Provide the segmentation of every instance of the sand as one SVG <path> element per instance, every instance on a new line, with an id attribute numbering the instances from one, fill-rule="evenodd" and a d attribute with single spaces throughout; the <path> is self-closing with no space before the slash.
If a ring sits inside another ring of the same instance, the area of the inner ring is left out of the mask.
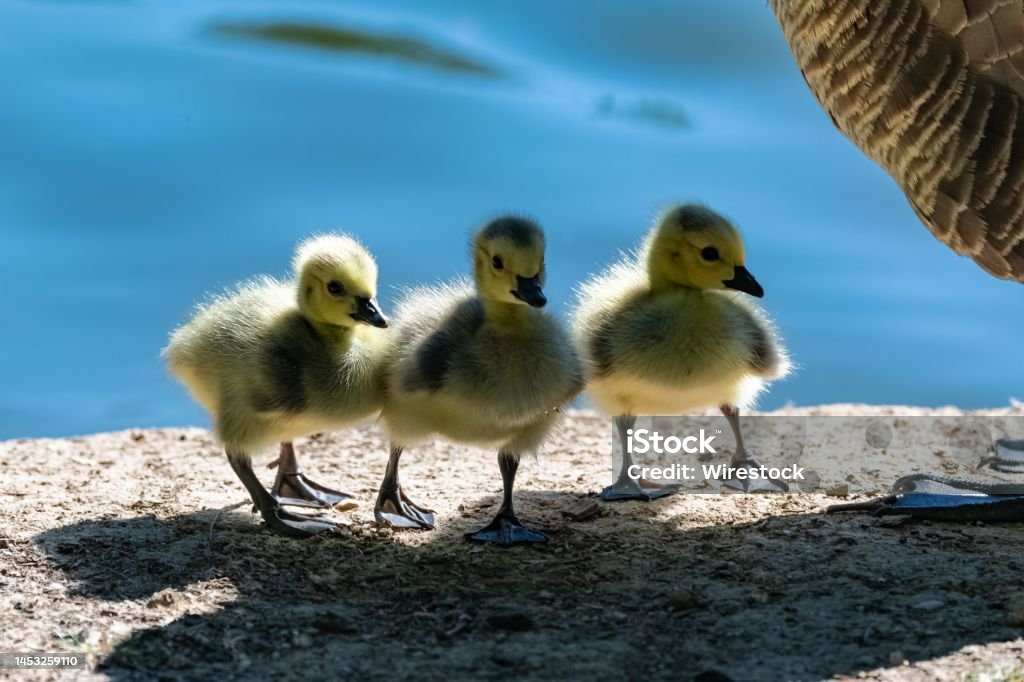
<path id="1" fill-rule="evenodd" d="M 385 463 L 385 446 L 375 425 L 295 442 L 307 474 L 357 495 L 361 507 L 329 515 L 342 523 L 340 532 L 307 540 L 280 538 L 263 528 L 211 435 L 201 428 L 141 430 L 53 440 L 0 442 L 0 651 L 75 651 L 90 662 L 84 672 L 0 671 L 0 678 L 106 680 L 256 678 L 477 679 L 599 679 L 801 680 L 854 678 L 876 680 L 1024 680 L 1024 585 L 1021 568 L 1024 528 L 1020 525 L 954 525 L 861 515 L 825 515 L 823 509 L 840 500 L 842 480 L 823 480 L 823 492 L 783 496 L 679 495 L 650 503 L 596 503 L 596 493 L 610 480 L 610 422 L 588 412 L 572 412 L 540 457 L 522 462 L 516 496 L 520 518 L 552 536 L 548 545 L 506 549 L 468 544 L 461 535 L 490 520 L 501 488 L 494 454 L 437 442 L 408 452 L 401 473 L 411 498 L 438 511 L 436 531 L 400 533 L 373 525 L 372 503 Z M 958 410 L 850 405 L 781 411 L 786 414 L 958 415 Z M 905 461 L 883 460 L 844 491 L 867 495 L 907 472 Z M 936 446 L 923 462 L 950 475 L 970 474 L 969 467 Z M 1002 418 L 1024 414 L 1018 406 L 984 413 Z"/>

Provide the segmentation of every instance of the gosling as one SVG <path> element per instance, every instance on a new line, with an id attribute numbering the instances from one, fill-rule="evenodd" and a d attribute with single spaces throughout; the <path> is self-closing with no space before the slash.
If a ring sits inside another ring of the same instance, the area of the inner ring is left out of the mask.
<path id="1" fill-rule="evenodd" d="M 512 493 L 521 454 L 536 451 L 559 418 L 563 406 L 582 390 L 583 371 L 568 335 L 555 319 L 539 310 L 548 302 L 542 289 L 545 279 L 545 240 L 541 228 L 529 220 L 506 215 L 489 223 L 474 236 L 471 247 L 475 276 L 475 288 L 465 280 L 411 291 L 397 309 L 391 349 L 384 372 L 385 398 L 381 416 L 390 441 L 390 458 L 375 508 L 376 521 L 398 528 L 433 528 L 434 513 L 410 501 L 399 484 L 399 461 L 405 447 L 438 433 L 456 442 L 496 447 L 503 484 L 503 500 L 493 522 L 466 537 L 471 540 L 506 545 L 547 541 L 546 536 L 521 524 L 514 511 Z"/>
<path id="2" fill-rule="evenodd" d="M 736 467 L 759 466 L 745 451 L 739 421 L 740 410 L 748 408 L 769 382 L 787 374 L 790 364 L 776 331 L 761 309 L 736 291 L 762 298 L 763 288 L 745 267 L 744 245 L 737 227 L 704 205 L 686 204 L 669 209 L 656 223 L 638 253 L 625 258 L 581 286 L 572 321 L 574 341 L 588 368 L 587 392 L 599 409 L 613 416 L 624 453 L 622 467 L 613 485 L 601 492 L 605 500 L 653 499 L 675 492 L 679 487 L 659 485 L 627 476 L 632 460 L 626 444 L 637 415 L 673 415 L 718 405 L 733 430 L 737 446 L 731 464 Z M 785 481 L 760 482 L 769 489 L 787 490 Z M 730 481 L 729 485 L 749 491 L 749 483 Z"/>
<path id="3" fill-rule="evenodd" d="M 315 483 L 300 472 L 292 441 L 293 437 L 339 428 L 375 414 L 380 409 L 382 394 L 379 382 L 380 361 L 386 348 L 386 320 L 376 304 L 377 266 L 363 245 L 347 235 L 322 235 L 300 243 L 293 260 L 294 281 L 283 282 L 267 277 L 253 280 L 199 308 L 192 319 L 173 332 L 163 355 L 171 371 L 211 415 L 217 437 L 223 442 L 229 462 L 270 530 L 290 536 L 306 536 L 332 529 L 337 525 L 320 518 L 290 513 L 282 505 L 326 508 L 352 500 L 350 495 Z M 269 494 L 253 472 L 250 453 L 274 442 L 281 442 L 275 482 Z"/>

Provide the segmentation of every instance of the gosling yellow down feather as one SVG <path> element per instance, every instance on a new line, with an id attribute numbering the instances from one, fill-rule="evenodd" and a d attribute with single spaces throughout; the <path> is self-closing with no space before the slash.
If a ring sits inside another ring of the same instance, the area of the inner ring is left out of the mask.
<path id="1" fill-rule="evenodd" d="M 676 415 L 719 405 L 736 432 L 738 445 L 735 463 L 751 462 L 743 450 L 737 415 L 740 408 L 749 408 L 768 383 L 787 374 L 789 362 L 772 322 L 750 298 L 764 295 L 761 287 L 745 267 L 745 248 L 740 234 L 733 224 L 707 207 L 691 204 L 672 207 L 659 218 L 639 250 L 581 286 L 572 321 L 574 341 L 588 368 L 587 393 L 599 409 L 614 416 L 622 441 L 638 415 Z M 605 499 L 650 499 L 675 491 L 672 487 L 656 486 L 628 478 L 629 454 L 624 446 L 624 463 L 615 484 L 603 492 Z"/>
<path id="2" fill-rule="evenodd" d="M 281 510 L 281 504 L 327 508 L 350 499 L 349 495 L 318 485 L 299 472 L 291 438 L 339 428 L 377 413 L 382 397 L 378 371 L 386 346 L 385 319 L 376 306 L 377 266 L 363 245 L 347 235 L 322 235 L 299 244 L 293 262 L 294 280 L 282 282 L 269 277 L 255 279 L 199 308 L 193 318 L 174 332 L 163 354 L 171 371 L 210 414 L 216 434 L 223 443 L 230 462 L 271 530 L 299 537 L 331 528 L 334 524 Z M 252 471 L 250 453 L 275 442 L 282 443 L 277 477 L 271 494 L 266 491 Z"/>
<path id="3" fill-rule="evenodd" d="M 437 433 L 457 442 L 497 447 L 504 486 L 504 501 L 492 524 L 468 536 L 473 540 L 505 543 L 545 541 L 546 537 L 519 524 L 512 507 L 512 487 L 521 454 L 536 451 L 558 418 L 563 405 L 573 399 L 582 387 L 582 368 L 569 337 L 557 320 L 539 310 L 547 303 L 542 288 L 545 277 L 543 231 L 533 222 L 517 217 L 502 217 L 487 224 L 472 240 L 475 286 L 466 281 L 413 290 L 397 308 L 393 341 L 384 374 L 386 396 L 381 417 L 391 442 L 391 457 L 375 510 L 378 521 L 402 528 L 429 528 L 434 526 L 434 513 L 411 502 L 398 484 L 398 462 L 404 448 Z"/>

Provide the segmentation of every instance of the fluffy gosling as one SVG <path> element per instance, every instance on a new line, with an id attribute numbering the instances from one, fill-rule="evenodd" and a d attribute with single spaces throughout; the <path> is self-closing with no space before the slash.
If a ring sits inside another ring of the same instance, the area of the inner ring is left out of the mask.
<path id="1" fill-rule="evenodd" d="M 314 432 L 335 429 L 375 414 L 381 405 L 378 365 L 386 348 L 384 328 L 388 326 L 376 303 L 377 264 L 357 240 L 345 235 L 322 235 L 301 243 L 293 259 L 294 281 L 282 282 L 266 277 L 253 280 L 199 308 L 193 318 L 172 333 L 169 345 L 162 351 L 170 370 L 210 414 L 216 434 L 223 443 L 230 463 L 270 529 L 286 535 L 305 536 L 333 528 L 333 522 L 283 511 L 281 505 L 328 507 L 351 499 L 350 495 L 319 485 L 300 472 L 291 439 Z M 253 472 L 250 453 L 274 442 L 282 443 L 273 490 L 269 494 Z"/>
<path id="2" fill-rule="evenodd" d="M 385 368 L 385 399 L 381 416 L 391 443 L 390 458 L 374 511 L 377 521 L 399 528 L 433 528 L 434 512 L 414 504 L 403 492 L 398 479 L 399 458 L 406 447 L 436 433 L 457 442 L 497 447 L 499 468 L 503 479 L 503 501 L 492 523 L 466 537 L 472 540 L 505 544 L 547 541 L 546 536 L 522 525 L 515 515 L 511 493 L 521 454 L 536 450 L 560 415 L 562 407 L 582 389 L 582 367 L 567 334 L 555 319 L 539 310 L 548 302 L 543 292 L 545 239 L 542 230 L 530 220 L 509 216 L 490 221 L 472 240 L 475 287 L 463 279 L 447 285 L 414 289 L 397 308 L 391 351 Z"/>
<path id="3" fill-rule="evenodd" d="M 626 446 L 627 431 L 633 427 L 637 415 L 672 415 L 718 405 L 733 429 L 737 444 L 733 466 L 757 466 L 744 449 L 738 416 L 772 380 L 783 377 L 790 366 L 775 329 L 759 307 L 737 292 L 760 298 L 764 290 L 746 268 L 743 240 L 735 226 L 716 212 L 696 204 L 676 206 L 662 215 L 650 232 L 638 254 L 625 258 L 581 286 L 572 321 L 574 340 L 588 367 L 587 392 L 599 409 L 614 416 L 623 452 L 623 465 L 614 484 L 603 491 L 604 500 L 651 499 L 672 493 L 678 488 L 634 480 L 626 474 L 632 461 Z M 777 489 L 787 489 L 784 482 L 772 481 Z"/>

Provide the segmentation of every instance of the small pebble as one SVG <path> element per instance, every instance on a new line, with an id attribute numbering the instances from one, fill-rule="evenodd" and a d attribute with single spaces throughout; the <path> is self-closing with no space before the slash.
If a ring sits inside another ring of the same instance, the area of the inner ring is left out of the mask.
<path id="1" fill-rule="evenodd" d="M 149 608 L 169 607 L 174 604 L 175 600 L 173 592 L 169 590 L 166 590 L 159 592 L 146 602 L 146 607 Z"/>
<path id="2" fill-rule="evenodd" d="M 351 634 L 359 631 L 352 620 L 334 612 L 326 612 L 315 617 L 312 622 L 312 627 L 321 632 L 333 634 Z"/>
<path id="3" fill-rule="evenodd" d="M 1011 597 L 1008 604 L 1005 620 L 1006 624 L 1011 627 L 1024 627 L 1024 593 L 1020 593 Z"/>
<path id="4" fill-rule="evenodd" d="M 825 491 L 827 496 L 834 497 L 847 497 L 849 494 L 849 485 L 844 483 L 845 484 L 838 484 L 829 488 Z"/>
<path id="5" fill-rule="evenodd" d="M 491 656 L 491 661 L 497 665 L 503 667 L 514 667 L 516 664 L 516 660 L 508 656 L 501 654 L 495 654 Z"/>
<path id="6" fill-rule="evenodd" d="M 908 663 L 902 651 L 897 650 L 889 653 L 889 662 L 891 666 L 899 666 L 904 665 Z"/>
<path id="7" fill-rule="evenodd" d="M 493 629 L 512 631 L 527 631 L 534 628 L 535 624 L 532 618 L 526 614 L 519 612 L 505 612 L 491 615 L 486 618 L 488 623 Z"/>
<path id="8" fill-rule="evenodd" d="M 686 590 L 673 593 L 670 597 L 670 602 L 673 609 L 680 611 L 694 608 L 699 604 L 696 596 L 692 591 Z"/>
<path id="9" fill-rule="evenodd" d="M 110 634 L 116 639 L 126 638 L 132 631 L 132 626 L 127 623 L 117 622 L 110 625 Z"/>
<path id="10" fill-rule="evenodd" d="M 819 474 L 815 471 L 811 469 L 807 469 L 803 475 L 803 479 L 796 483 L 801 492 L 815 492 L 819 490 L 821 485 L 821 479 Z"/>

